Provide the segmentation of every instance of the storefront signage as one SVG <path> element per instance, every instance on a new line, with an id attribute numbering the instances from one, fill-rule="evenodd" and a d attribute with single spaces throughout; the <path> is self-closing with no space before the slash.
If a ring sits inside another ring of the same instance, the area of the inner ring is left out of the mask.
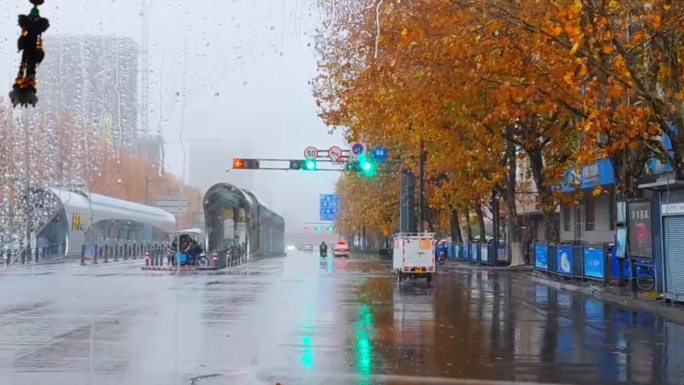
<path id="1" fill-rule="evenodd" d="M 662 215 L 684 215 L 684 203 L 672 203 L 668 204 L 663 204 L 662 207 Z"/>

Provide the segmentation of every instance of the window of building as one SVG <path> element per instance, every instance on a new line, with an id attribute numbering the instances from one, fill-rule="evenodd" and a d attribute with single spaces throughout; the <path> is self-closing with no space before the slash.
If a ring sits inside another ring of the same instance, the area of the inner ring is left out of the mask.
<path id="1" fill-rule="evenodd" d="M 596 207 L 596 199 L 590 192 L 586 192 L 584 198 L 584 209 L 585 231 L 595 231 Z"/>
<path id="2" fill-rule="evenodd" d="M 571 209 L 569 205 L 562 205 L 561 208 L 562 208 L 563 226 L 563 231 L 571 231 Z"/>

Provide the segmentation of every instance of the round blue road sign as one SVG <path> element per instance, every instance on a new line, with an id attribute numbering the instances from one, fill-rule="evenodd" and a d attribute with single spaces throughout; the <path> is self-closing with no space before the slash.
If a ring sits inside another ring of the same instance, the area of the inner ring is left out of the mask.
<path id="1" fill-rule="evenodd" d="M 388 157 L 388 149 L 380 145 L 378 145 L 373 149 L 372 154 L 374 159 L 380 162 L 381 162 L 385 161 Z"/>
<path id="2" fill-rule="evenodd" d="M 356 143 L 352 146 L 351 150 L 354 154 L 359 155 L 361 155 L 364 151 L 365 149 L 363 144 L 361 143 Z"/>

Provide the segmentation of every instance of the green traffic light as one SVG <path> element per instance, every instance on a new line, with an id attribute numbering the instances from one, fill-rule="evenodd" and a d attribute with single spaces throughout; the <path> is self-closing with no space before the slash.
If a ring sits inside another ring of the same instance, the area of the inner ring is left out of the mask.
<path id="1" fill-rule="evenodd" d="M 371 161 L 364 157 L 364 158 L 361 159 L 360 164 L 360 171 L 366 176 L 370 177 L 374 176 L 376 169 L 376 168 L 375 164 Z"/>
<path id="2" fill-rule="evenodd" d="M 321 227 L 319 226 L 318 225 L 315 229 L 317 230 L 315 231 L 321 231 Z"/>
<path id="3" fill-rule="evenodd" d="M 316 169 L 316 161 L 312 160 L 306 160 L 304 164 L 304 168 L 309 171 L 317 170 Z"/>

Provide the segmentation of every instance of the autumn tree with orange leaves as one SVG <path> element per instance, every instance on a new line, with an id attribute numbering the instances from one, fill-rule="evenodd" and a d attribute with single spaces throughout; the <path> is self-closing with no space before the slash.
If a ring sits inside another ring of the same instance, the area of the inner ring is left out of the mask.
<path id="1" fill-rule="evenodd" d="M 21 208 L 19 199 L 27 188 L 62 187 L 67 188 L 88 189 L 92 192 L 144 204 L 166 195 L 181 195 L 188 199 L 188 214 L 178 219 L 180 228 L 195 225 L 195 215 L 202 211 L 202 193 L 195 188 L 185 185 L 171 173 L 163 172 L 149 159 L 119 149 L 94 133 L 92 127 L 66 114 L 48 117 L 24 115 L 13 116 L 10 110 L 0 107 L 0 200 L 2 204 L 0 211 L 0 232 L 18 233 L 27 225 L 31 227 L 31 220 Z"/>
<path id="2" fill-rule="evenodd" d="M 351 234 L 361 226 L 365 226 L 371 234 L 384 235 L 398 228 L 399 200 L 399 179 L 395 173 L 382 171 L 377 173 L 373 178 L 355 174 L 344 175 L 338 180 L 335 192 L 341 196 L 340 204 L 341 208 L 337 221 L 338 231 L 343 234 Z"/>
<path id="3" fill-rule="evenodd" d="M 557 239 L 555 212 L 558 203 L 557 186 L 568 182 L 569 171 L 608 157 L 615 168 L 617 196 L 632 198 L 646 162 L 654 156 L 669 163 L 679 177 L 683 176 L 684 130 L 674 129 L 684 124 L 680 35 L 684 26 L 684 4 L 672 1 L 601 1 L 593 0 L 543 1 L 445 0 L 401 1 L 361 1 L 335 1 L 336 11 L 319 35 L 320 73 L 314 88 L 324 121 L 330 126 L 343 128 L 351 139 L 382 143 L 396 151 L 405 167 L 415 168 L 418 142 L 423 141 L 429 154 L 428 175 L 446 175 L 457 183 L 440 187 L 443 209 L 479 207 L 493 189 L 499 192 L 506 203 L 510 233 L 515 242 L 516 193 L 520 186 L 515 176 L 521 160 L 526 160 L 542 202 L 547 240 Z M 672 141 L 673 151 L 665 151 L 662 144 L 664 135 Z"/>

